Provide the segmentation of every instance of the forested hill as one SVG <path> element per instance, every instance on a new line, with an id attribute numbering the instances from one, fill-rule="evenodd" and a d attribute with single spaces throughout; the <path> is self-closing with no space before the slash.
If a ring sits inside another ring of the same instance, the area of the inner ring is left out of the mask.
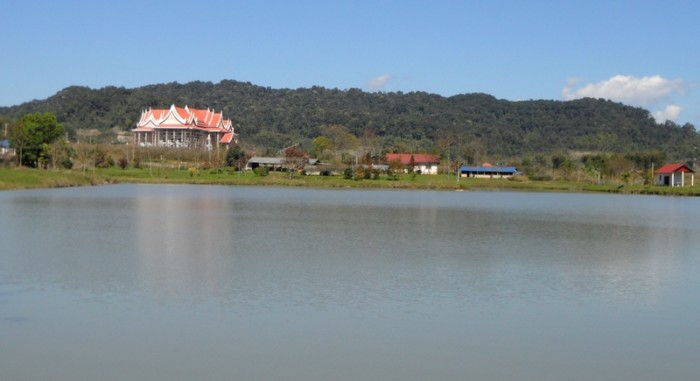
<path id="1" fill-rule="evenodd" d="M 465 94 L 448 97 L 422 92 L 400 93 L 369 93 L 357 89 L 341 90 L 318 87 L 295 89 L 272 89 L 238 81 L 227 80 L 214 84 L 209 82 L 173 83 L 152 85 L 131 89 L 112 87 L 93 89 L 82 87 L 69 87 L 46 99 L 29 102 L 16 106 L 0 108 L 0 115 L 15 117 L 32 112 L 53 112 L 68 129 L 95 128 L 105 130 L 115 127 L 126 130 L 134 127 L 142 109 L 149 107 L 166 107 L 171 104 L 220 110 L 233 120 L 245 142 L 279 147 L 292 142 L 306 141 L 318 135 L 323 124 L 342 124 L 358 136 L 370 131 L 381 138 L 385 146 L 400 145 L 426 148 L 445 135 L 459 136 L 460 141 L 478 142 L 490 154 L 514 155 L 565 150 L 603 151 L 662 150 L 674 157 L 693 157 L 700 140 L 692 125 L 679 126 L 673 123 L 657 124 L 646 110 L 604 100 L 586 99 L 565 102 L 552 100 L 514 101 L 500 100 L 485 94 Z"/>

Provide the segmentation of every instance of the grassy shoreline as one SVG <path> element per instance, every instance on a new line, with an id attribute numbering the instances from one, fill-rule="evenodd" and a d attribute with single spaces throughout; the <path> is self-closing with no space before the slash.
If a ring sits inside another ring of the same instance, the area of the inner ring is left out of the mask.
<path id="1" fill-rule="evenodd" d="M 683 196 L 700 196 L 700 186 L 679 188 L 633 185 L 601 185 L 583 182 L 565 181 L 518 181 L 502 179 L 469 179 L 463 178 L 458 181 L 452 175 L 419 175 L 414 178 L 409 175 L 401 175 L 398 181 L 384 178 L 377 180 L 348 180 L 338 176 L 325 177 L 296 175 L 290 178 L 286 173 L 274 173 L 261 177 L 249 172 L 231 172 L 226 169 L 203 170 L 191 175 L 190 171 L 164 168 L 122 170 L 118 168 L 100 169 L 84 171 L 78 170 L 44 170 L 24 168 L 0 168 L 0 190 L 65 187 L 123 183 L 241 185 L 256 186 L 278 186 L 328 188 L 408 189 L 453 190 L 499 190 L 553 192 L 586 192 L 632 194 Z"/>

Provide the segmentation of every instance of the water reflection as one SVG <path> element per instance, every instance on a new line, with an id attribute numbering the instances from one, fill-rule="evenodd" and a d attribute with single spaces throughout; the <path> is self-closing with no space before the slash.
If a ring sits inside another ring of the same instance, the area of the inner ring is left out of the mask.
<path id="1" fill-rule="evenodd" d="M 161 297 L 221 298 L 234 303 L 275 303 L 373 306 L 388 302 L 409 304 L 419 300 L 429 303 L 462 303 L 468 307 L 472 300 L 607 298 L 611 300 L 653 303 L 679 274 L 683 262 L 697 245 L 697 203 L 658 198 L 549 194 L 327 191 L 313 190 L 159 186 L 119 186 L 62 191 L 9 192 L 2 195 L 0 206 L 6 218 L 1 226 L 7 248 L 5 276 L 76 288 L 135 291 Z"/>
<path id="2" fill-rule="evenodd" d="M 143 289 L 153 293 L 173 292 L 180 293 L 187 290 L 221 290 L 227 277 L 227 266 L 222 266 L 222 261 L 231 261 L 234 257 L 232 201 L 208 197 L 204 194 L 195 198 L 170 195 L 166 193 L 157 195 L 147 194 L 138 196 L 134 211 L 135 223 L 134 247 L 139 259 L 139 274 Z"/>

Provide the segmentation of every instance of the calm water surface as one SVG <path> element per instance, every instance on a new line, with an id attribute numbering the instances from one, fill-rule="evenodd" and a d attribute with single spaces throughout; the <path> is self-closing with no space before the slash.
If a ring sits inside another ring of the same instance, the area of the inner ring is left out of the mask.
<path id="1" fill-rule="evenodd" d="M 102 187 L 0 192 L 0 380 L 272 380 L 447 380 L 451 379 L 624 380 L 697 380 L 700 367 L 700 199 L 586 194 L 333 190 L 181 186 L 119 185 Z"/>

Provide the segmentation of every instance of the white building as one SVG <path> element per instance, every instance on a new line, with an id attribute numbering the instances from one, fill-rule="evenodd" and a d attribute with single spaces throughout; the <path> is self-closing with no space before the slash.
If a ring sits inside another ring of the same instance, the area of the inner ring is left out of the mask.
<path id="1" fill-rule="evenodd" d="M 661 186 L 686 186 L 685 177 L 685 173 L 690 173 L 690 186 L 694 186 L 694 171 L 686 165 L 681 163 L 677 163 L 673 164 L 667 164 L 655 171 L 655 184 Z"/>
<path id="2" fill-rule="evenodd" d="M 387 153 L 386 156 L 387 163 L 397 162 L 404 166 L 412 166 L 413 171 L 416 172 L 420 171 L 421 174 L 438 174 L 438 170 L 440 159 L 438 155 L 428 154 L 393 153 Z"/>

